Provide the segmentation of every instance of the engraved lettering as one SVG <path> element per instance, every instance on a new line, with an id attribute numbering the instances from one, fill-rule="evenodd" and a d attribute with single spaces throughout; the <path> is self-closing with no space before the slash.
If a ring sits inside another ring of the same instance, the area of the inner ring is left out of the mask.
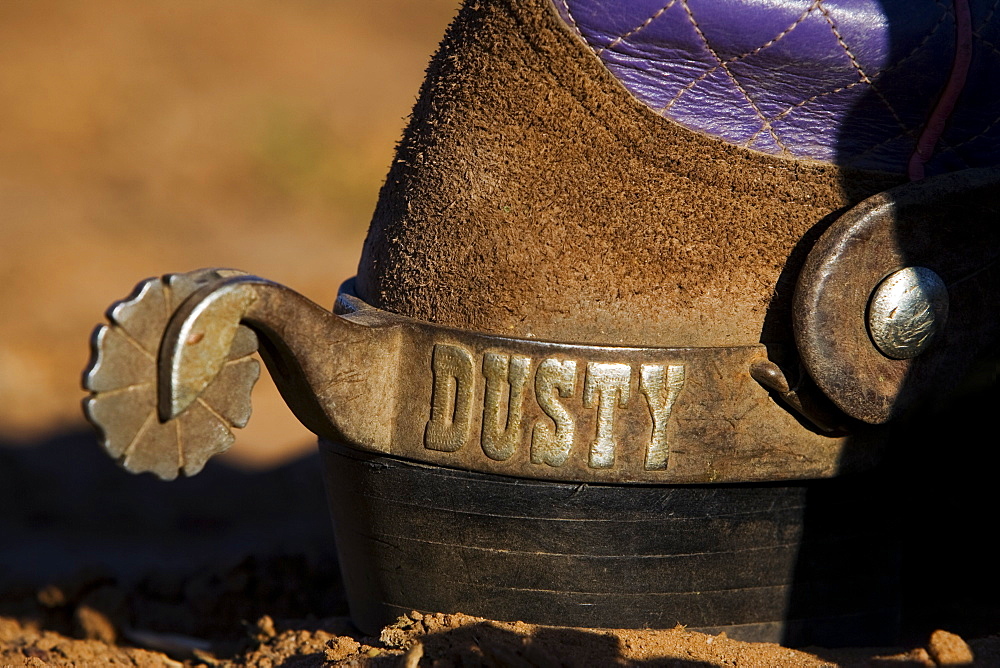
<path id="1" fill-rule="evenodd" d="M 564 464 L 572 449 L 575 427 L 572 416 L 554 394 L 567 399 L 574 395 L 576 380 L 576 361 L 560 362 L 554 359 L 545 359 L 538 367 L 535 377 L 535 387 L 536 399 L 541 409 L 554 423 L 554 428 L 543 419 L 537 420 L 533 428 L 530 452 L 531 463 L 549 465 L 555 467 Z"/>
<path id="2" fill-rule="evenodd" d="M 589 453 L 589 467 L 594 468 L 610 468 L 614 465 L 616 448 L 614 433 L 615 407 L 626 408 L 630 397 L 631 368 L 629 364 L 612 363 L 592 363 L 588 365 L 584 386 L 583 407 L 590 408 L 597 406 L 597 425 L 596 436 Z"/>
<path id="3" fill-rule="evenodd" d="M 425 428 L 424 443 L 426 448 L 446 452 L 456 452 L 468 441 L 471 429 L 471 410 L 474 392 L 474 368 L 472 356 L 465 348 L 444 344 L 435 344 L 432 358 L 433 384 L 431 403 L 431 416 Z"/>
<path id="4" fill-rule="evenodd" d="M 653 424 L 651 440 L 647 448 L 645 463 L 645 470 L 666 470 L 669 451 L 666 429 L 674 404 L 685 382 L 685 369 L 683 365 L 661 365 L 645 364 L 641 366 L 640 390 L 646 397 Z"/>
<path id="5" fill-rule="evenodd" d="M 481 444 L 483 452 L 491 459 L 498 461 L 506 460 L 513 455 L 522 437 L 522 417 L 523 395 L 531 361 L 529 357 L 511 356 L 495 353 L 486 353 L 483 360 L 483 374 L 486 379 Z M 505 388 L 508 393 L 505 421 L 501 416 Z"/>

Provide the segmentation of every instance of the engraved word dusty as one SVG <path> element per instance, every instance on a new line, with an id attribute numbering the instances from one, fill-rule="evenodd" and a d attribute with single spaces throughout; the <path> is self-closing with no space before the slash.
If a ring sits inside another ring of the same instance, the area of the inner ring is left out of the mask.
<path id="1" fill-rule="evenodd" d="M 638 390 L 648 410 L 652 426 L 644 435 L 645 470 L 666 470 L 669 450 L 667 427 L 671 412 L 685 382 L 685 367 L 681 364 L 594 362 L 587 363 L 550 357 L 542 360 L 498 352 L 485 352 L 479 365 L 466 347 L 437 343 L 432 355 L 433 380 L 430 417 L 424 432 L 424 447 L 435 451 L 458 452 L 473 438 L 479 373 L 485 380 L 481 415 L 480 446 L 485 456 L 495 461 L 509 460 L 527 440 L 530 463 L 555 467 L 565 464 L 577 443 L 588 449 L 587 466 L 596 469 L 614 468 L 618 445 L 615 426 L 618 409 L 626 409 L 632 399 L 633 377 L 638 376 Z M 581 391 L 582 410 L 593 413 L 587 421 L 597 427 L 584 433 L 578 428 L 584 417 L 579 406 L 575 409 L 562 399 L 572 399 Z M 527 395 L 532 395 L 537 409 L 525 406 Z M 530 412 L 538 417 L 525 417 Z"/>

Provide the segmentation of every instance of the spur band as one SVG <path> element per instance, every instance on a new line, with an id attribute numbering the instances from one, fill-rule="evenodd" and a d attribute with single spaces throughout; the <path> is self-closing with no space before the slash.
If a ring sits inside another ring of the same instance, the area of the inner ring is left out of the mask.
<path id="1" fill-rule="evenodd" d="M 398 336 L 371 350 L 372 369 L 352 369 L 353 406 L 336 420 L 354 447 L 452 468 L 540 479 L 603 483 L 718 483 L 830 477 L 844 470 L 846 444 L 860 437 L 832 437 L 805 428 L 750 375 L 755 364 L 767 363 L 765 346 L 680 348 L 593 346 L 509 338 L 438 326 L 375 309 L 353 295 L 351 280 L 342 289 L 335 311 L 347 319 L 374 329 L 398 328 Z M 374 411 L 394 416 L 390 423 L 375 425 L 370 417 Z M 862 446 L 860 460 L 871 457 Z M 368 346 L 361 334 L 357 346 Z"/>

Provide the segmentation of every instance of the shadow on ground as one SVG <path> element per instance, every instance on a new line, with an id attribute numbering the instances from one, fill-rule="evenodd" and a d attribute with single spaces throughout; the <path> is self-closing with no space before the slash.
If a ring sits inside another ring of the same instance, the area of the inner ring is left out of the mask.
<path id="1" fill-rule="evenodd" d="M 35 443 L 0 443 L 0 614 L 36 621 L 43 627 L 80 636 L 79 621 L 71 619 L 80 604 L 95 606 L 115 624 L 206 637 L 233 632 L 264 614 L 300 618 L 346 615 L 320 470 L 315 453 L 269 471 L 245 472 L 214 459 L 198 476 L 165 484 L 149 475 L 135 476 L 124 473 L 106 456 L 90 432 L 70 432 Z"/>

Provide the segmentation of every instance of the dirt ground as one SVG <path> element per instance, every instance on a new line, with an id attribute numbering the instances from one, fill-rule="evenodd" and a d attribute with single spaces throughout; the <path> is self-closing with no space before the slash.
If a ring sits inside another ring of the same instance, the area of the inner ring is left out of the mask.
<path id="1" fill-rule="evenodd" d="M 126 475 L 104 456 L 81 417 L 79 377 L 88 355 L 87 338 L 106 307 L 144 277 L 206 266 L 233 266 L 285 283 L 324 305 L 332 305 L 339 283 L 353 274 L 370 213 L 430 53 L 458 4 L 452 0 L 370 3 L 340 0 L 130 2 L 123 0 L 0 3 L 0 228 L 4 238 L 0 286 L 0 665 L 470 666 L 657 665 L 698 666 L 959 665 L 975 656 L 979 665 L 1000 665 L 999 614 L 976 607 L 995 599 L 994 564 L 992 506 L 972 517 L 962 509 L 977 504 L 916 476 L 923 514 L 910 530 L 909 548 L 920 555 L 918 591 L 934 593 L 903 647 L 799 651 L 685 631 L 606 631 L 542 628 L 449 615 L 410 615 L 375 638 L 359 635 L 348 620 L 312 437 L 289 414 L 266 378 L 254 390 L 254 417 L 233 448 L 196 477 L 171 484 Z M 948 567 L 921 569 L 939 562 L 940 555 L 953 555 Z M 986 474 L 969 484 L 989 486 Z"/>
<path id="2" fill-rule="evenodd" d="M 9 444 L 0 449 L 0 646 L 0 666 L 12 665 L 405 666 L 558 666 L 624 665 L 637 666 L 913 666 L 964 665 L 974 654 L 980 666 L 1000 665 L 1000 639 L 982 630 L 996 628 L 996 613 L 985 627 L 938 610 L 934 621 L 945 620 L 971 630 L 970 641 L 926 625 L 898 648 L 796 649 L 694 633 L 685 629 L 616 631 L 542 627 L 489 621 L 458 615 L 411 615 L 374 637 L 366 637 L 351 626 L 340 580 L 316 452 L 270 467 L 251 471 L 226 460 L 211 460 L 200 475 L 167 484 L 146 476 L 127 476 L 101 451 L 89 431 L 59 433 L 28 447 Z M 945 573 L 926 572 L 919 579 L 919 596 L 926 597 Z M 931 529 L 912 545 L 941 540 Z"/>

